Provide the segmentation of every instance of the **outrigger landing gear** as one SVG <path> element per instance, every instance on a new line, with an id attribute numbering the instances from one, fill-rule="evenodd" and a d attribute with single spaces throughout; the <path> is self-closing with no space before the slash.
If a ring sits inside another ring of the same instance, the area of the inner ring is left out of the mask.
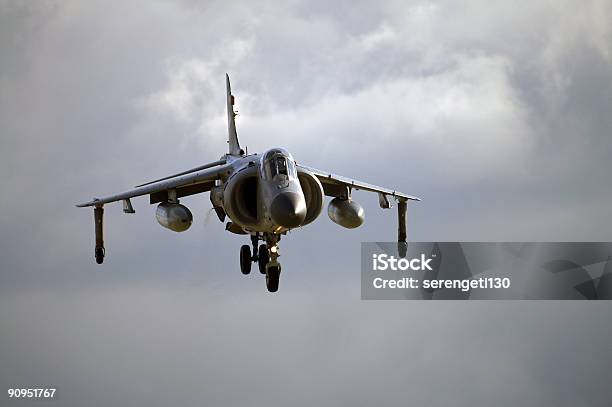
<path id="1" fill-rule="evenodd" d="M 279 253 L 278 243 L 280 240 L 280 235 L 269 233 L 262 234 L 251 234 L 252 251 L 251 255 L 251 248 L 247 245 L 242 246 L 240 252 L 240 265 L 242 273 L 246 275 L 251 272 L 251 262 L 257 262 L 260 273 L 266 275 L 266 286 L 270 292 L 276 292 L 278 289 L 281 266 L 278 261 Z M 267 243 L 262 244 L 258 247 L 259 240 L 263 240 Z"/>
<path id="2" fill-rule="evenodd" d="M 95 248 L 95 258 L 97 264 L 102 264 L 104 260 L 105 255 L 105 251 L 103 237 L 103 218 L 104 210 L 101 204 L 94 207 L 95 234 L 95 241 L 96 239 Z"/>
<path id="3" fill-rule="evenodd" d="M 398 210 L 398 253 L 401 258 L 405 258 L 407 254 L 407 243 L 406 222 L 407 204 L 406 200 L 398 200 L 397 208 Z"/>

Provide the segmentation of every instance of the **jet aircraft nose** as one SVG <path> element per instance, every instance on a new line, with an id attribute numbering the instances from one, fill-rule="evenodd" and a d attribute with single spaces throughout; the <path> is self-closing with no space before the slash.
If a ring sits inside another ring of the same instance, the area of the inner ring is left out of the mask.
<path id="1" fill-rule="evenodd" d="M 293 228 L 299 226 L 305 219 L 307 210 L 304 198 L 300 194 L 293 192 L 280 192 L 273 200 L 270 208 L 272 220 L 278 225 L 287 228 Z"/>

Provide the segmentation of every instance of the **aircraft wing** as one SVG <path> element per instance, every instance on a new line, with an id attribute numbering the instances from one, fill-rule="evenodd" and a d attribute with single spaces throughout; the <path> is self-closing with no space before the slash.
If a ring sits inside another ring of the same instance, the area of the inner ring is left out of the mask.
<path id="1" fill-rule="evenodd" d="M 405 194 L 401 192 L 363 182 L 338 175 L 328 172 L 301 165 L 297 165 L 297 167 L 308 171 L 317 177 L 321 183 L 323 187 L 325 195 L 334 197 L 339 196 L 348 188 L 379 193 L 381 196 L 381 206 L 383 206 L 383 202 L 386 202 L 386 196 L 391 196 L 395 197 L 399 200 L 404 202 L 408 200 L 420 201 L 420 198 Z"/>
<path id="2" fill-rule="evenodd" d="M 200 169 L 206 165 L 189 171 L 185 174 L 181 173 L 167 179 L 163 179 L 150 183 L 144 184 L 133 189 L 119 194 L 101 198 L 95 198 L 91 201 L 76 205 L 77 207 L 100 206 L 104 204 L 144 195 L 150 195 L 150 203 L 161 202 L 168 199 L 168 195 L 169 191 L 175 191 L 175 197 L 185 196 L 208 191 L 214 186 L 215 181 L 229 174 L 231 166 L 222 162 L 209 163 L 215 167 Z"/>

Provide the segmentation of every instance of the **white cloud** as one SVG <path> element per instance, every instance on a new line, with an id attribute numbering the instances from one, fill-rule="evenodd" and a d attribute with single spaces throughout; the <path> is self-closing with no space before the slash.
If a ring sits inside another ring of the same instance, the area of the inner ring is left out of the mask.
<path id="1" fill-rule="evenodd" d="M 149 96 L 146 100 L 146 104 L 158 113 L 169 113 L 174 115 L 178 120 L 185 121 L 193 120 L 195 115 L 200 113 L 196 101 L 196 94 L 201 93 L 204 86 L 209 84 L 211 73 L 210 64 L 196 58 L 182 61 L 175 61 L 169 62 L 168 73 L 168 86 L 164 89 Z"/>
<path id="2" fill-rule="evenodd" d="M 392 41 L 397 40 L 397 35 L 394 29 L 390 25 L 383 23 L 379 28 L 371 32 L 366 33 L 358 37 L 358 41 L 360 46 L 366 51 L 372 50 L 382 45 L 391 43 Z"/>
<path id="3" fill-rule="evenodd" d="M 479 173 L 491 175 L 505 171 L 505 165 L 514 165 L 529 159 L 531 131 L 527 108 L 510 83 L 511 63 L 504 57 L 476 56 L 458 60 L 449 69 L 427 77 L 406 77 L 399 80 L 376 83 L 356 93 L 327 95 L 314 104 L 293 109 L 277 110 L 268 115 L 244 115 L 241 127 L 249 137 L 264 138 L 271 143 L 290 143 L 296 151 L 319 149 L 340 152 L 348 146 L 357 146 L 365 151 L 380 149 L 381 143 L 395 148 L 418 149 L 429 161 L 443 163 L 446 177 L 479 177 Z M 313 137 L 318 141 L 313 144 Z"/>

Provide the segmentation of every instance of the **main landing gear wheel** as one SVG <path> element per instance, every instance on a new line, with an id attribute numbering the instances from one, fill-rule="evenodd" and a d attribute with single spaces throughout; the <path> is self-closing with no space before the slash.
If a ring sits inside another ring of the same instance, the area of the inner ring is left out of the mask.
<path id="1" fill-rule="evenodd" d="M 266 274 L 266 266 L 269 262 L 270 259 L 269 252 L 266 245 L 264 244 L 263 244 L 259 246 L 258 255 L 258 262 L 259 270 L 261 274 Z"/>
<path id="2" fill-rule="evenodd" d="M 247 245 L 243 245 L 242 247 L 241 245 L 240 256 L 240 264 L 241 272 L 246 275 L 250 273 L 251 269 L 251 261 L 252 263 L 251 252 L 250 247 Z"/>
<path id="3" fill-rule="evenodd" d="M 269 264 L 265 267 L 266 271 L 266 285 L 269 292 L 275 292 L 278 290 L 280 273 L 281 271 L 281 267 L 278 263 L 274 265 L 267 263 Z"/>

